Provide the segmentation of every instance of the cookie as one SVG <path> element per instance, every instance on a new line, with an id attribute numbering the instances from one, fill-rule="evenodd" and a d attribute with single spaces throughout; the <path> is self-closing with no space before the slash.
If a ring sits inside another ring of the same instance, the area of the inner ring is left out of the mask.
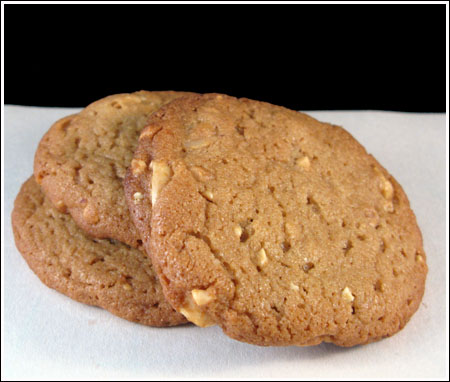
<path id="1" fill-rule="evenodd" d="M 187 322 L 182 315 L 174 311 L 164 298 L 161 288 L 148 257 L 143 252 L 116 241 L 89 238 L 77 227 L 70 215 L 62 213 L 53 207 L 32 176 L 23 185 L 16 199 L 12 215 L 12 224 L 17 247 L 32 270 L 44 284 L 80 302 L 101 307 L 122 318 L 152 326 L 170 326 Z"/>
<path id="2" fill-rule="evenodd" d="M 127 168 L 132 158 L 140 132 L 146 123 L 148 116 L 162 105 L 178 97 L 188 94 L 180 92 L 153 92 L 142 91 L 134 93 L 113 95 L 92 103 L 76 116 L 65 118 L 55 123 L 40 141 L 35 157 L 34 170 L 35 178 L 55 206 L 61 211 L 70 213 L 78 225 L 91 236 L 98 238 L 113 238 L 134 247 L 139 247 L 140 239 L 127 209 L 122 183 Z"/>
<path id="3" fill-rule="evenodd" d="M 427 269 L 421 234 L 405 193 L 393 177 L 343 128 L 318 121 L 304 114 L 266 103 L 214 94 L 176 99 L 154 114 L 140 136 L 139 143 L 125 181 L 127 200 L 147 251 L 150 255 L 168 301 L 191 321 L 200 326 L 218 324 L 229 337 L 256 345 L 314 345 L 327 341 L 344 347 L 367 343 L 392 335 L 402 329 L 419 305 L 423 295 Z"/>

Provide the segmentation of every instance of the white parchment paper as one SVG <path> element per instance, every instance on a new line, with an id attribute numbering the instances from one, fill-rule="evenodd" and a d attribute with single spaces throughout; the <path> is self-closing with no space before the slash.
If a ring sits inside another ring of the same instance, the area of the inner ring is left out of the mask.
<path id="1" fill-rule="evenodd" d="M 444 114 L 415 114 L 384 112 L 309 112 L 317 119 L 344 126 L 387 168 L 405 189 L 422 230 L 429 269 L 425 295 L 419 310 L 401 332 L 392 337 L 373 344 L 346 349 L 329 344 L 306 348 L 297 347 L 267 348 L 252 346 L 229 339 L 216 327 L 202 329 L 189 325 L 165 329 L 152 328 L 122 320 L 101 309 L 80 304 L 44 286 L 30 270 L 14 245 L 10 219 L 14 199 L 21 185 L 32 173 L 34 153 L 40 139 L 52 123 L 61 117 L 79 111 L 74 109 L 5 106 L 4 125 L 4 230 L 2 280 L 3 295 L 2 350 L 2 379 L 210 379 L 342 379 L 346 380 L 389 379 L 448 379 L 448 334 L 446 324 L 446 280 L 447 264 L 445 226 L 446 207 L 445 164 L 446 118 Z"/>

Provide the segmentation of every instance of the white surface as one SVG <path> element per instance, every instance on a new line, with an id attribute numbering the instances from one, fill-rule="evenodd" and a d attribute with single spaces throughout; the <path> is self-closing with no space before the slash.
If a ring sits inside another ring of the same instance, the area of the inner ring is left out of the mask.
<path id="1" fill-rule="evenodd" d="M 373 344 L 347 349 L 328 344 L 312 347 L 261 348 L 234 341 L 225 336 L 218 327 L 204 329 L 188 326 L 165 329 L 150 328 L 122 320 L 98 308 L 82 305 L 44 286 L 30 270 L 16 249 L 13 239 L 10 217 L 14 199 L 22 183 L 31 175 L 34 153 L 41 137 L 54 120 L 78 110 L 72 109 L 40 108 L 5 106 L 5 146 L 4 243 L 3 292 L 2 379 L 218 379 L 419 379 L 448 379 L 448 335 L 446 327 L 446 293 L 445 178 L 445 114 L 432 115 L 380 112 L 310 112 L 315 118 L 344 126 L 388 169 L 404 187 L 422 230 L 429 268 L 425 297 L 419 309 L 404 330 L 392 337 Z"/>

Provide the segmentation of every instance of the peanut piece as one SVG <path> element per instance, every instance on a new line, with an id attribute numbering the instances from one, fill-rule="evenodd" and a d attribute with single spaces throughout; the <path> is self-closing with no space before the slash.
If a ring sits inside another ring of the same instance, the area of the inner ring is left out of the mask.
<path id="1" fill-rule="evenodd" d="M 348 287 L 345 287 L 343 291 L 342 292 L 342 296 L 344 300 L 344 301 L 348 302 L 352 302 L 354 300 L 354 296 L 353 295 Z"/>
<path id="2" fill-rule="evenodd" d="M 164 162 L 152 161 L 150 165 L 153 171 L 152 178 L 151 187 L 151 191 L 152 205 L 154 205 L 162 188 L 168 183 L 172 175 L 172 171 L 168 164 Z"/>
<path id="3" fill-rule="evenodd" d="M 296 160 L 296 165 L 297 167 L 301 167 L 307 170 L 310 168 L 310 161 L 308 157 L 306 156 L 303 157 Z"/>
<path id="4" fill-rule="evenodd" d="M 214 296 L 209 292 L 206 290 L 199 289 L 195 289 L 191 292 L 194 302 L 199 306 L 205 305 L 207 304 L 214 300 Z"/>
<path id="5" fill-rule="evenodd" d="M 131 163 L 131 168 L 133 175 L 137 175 L 142 173 L 146 168 L 147 167 L 145 162 L 141 160 L 133 159 Z"/>
<path id="6" fill-rule="evenodd" d="M 137 193 L 134 193 L 133 198 L 134 200 L 134 204 L 137 204 L 141 202 L 144 198 L 143 194 L 139 192 L 135 192 Z"/>
<path id="7" fill-rule="evenodd" d="M 262 266 L 266 264 L 268 260 L 266 252 L 264 248 L 260 248 L 262 249 L 257 253 L 257 258 L 256 258 L 258 265 Z"/>

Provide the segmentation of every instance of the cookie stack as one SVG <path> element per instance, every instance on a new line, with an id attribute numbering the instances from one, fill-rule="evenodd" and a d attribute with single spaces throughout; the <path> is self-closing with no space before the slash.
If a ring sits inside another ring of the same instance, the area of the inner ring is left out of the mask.
<path id="1" fill-rule="evenodd" d="M 45 284 L 81 302 L 100 306 L 123 318 L 155 326 L 176 325 L 188 321 L 202 327 L 218 324 L 230 338 L 257 345 L 315 345 L 325 341 L 345 346 L 369 343 L 399 332 L 418 308 L 423 295 L 427 268 L 420 230 L 403 189 L 387 171 L 348 133 L 340 127 L 320 122 L 304 114 L 266 103 L 222 95 L 143 91 L 138 93 L 115 95 L 95 102 L 79 113 L 56 122 L 42 139 L 35 156 L 34 176 L 24 184 L 15 202 L 13 225 L 17 246 L 32 269 Z"/>

